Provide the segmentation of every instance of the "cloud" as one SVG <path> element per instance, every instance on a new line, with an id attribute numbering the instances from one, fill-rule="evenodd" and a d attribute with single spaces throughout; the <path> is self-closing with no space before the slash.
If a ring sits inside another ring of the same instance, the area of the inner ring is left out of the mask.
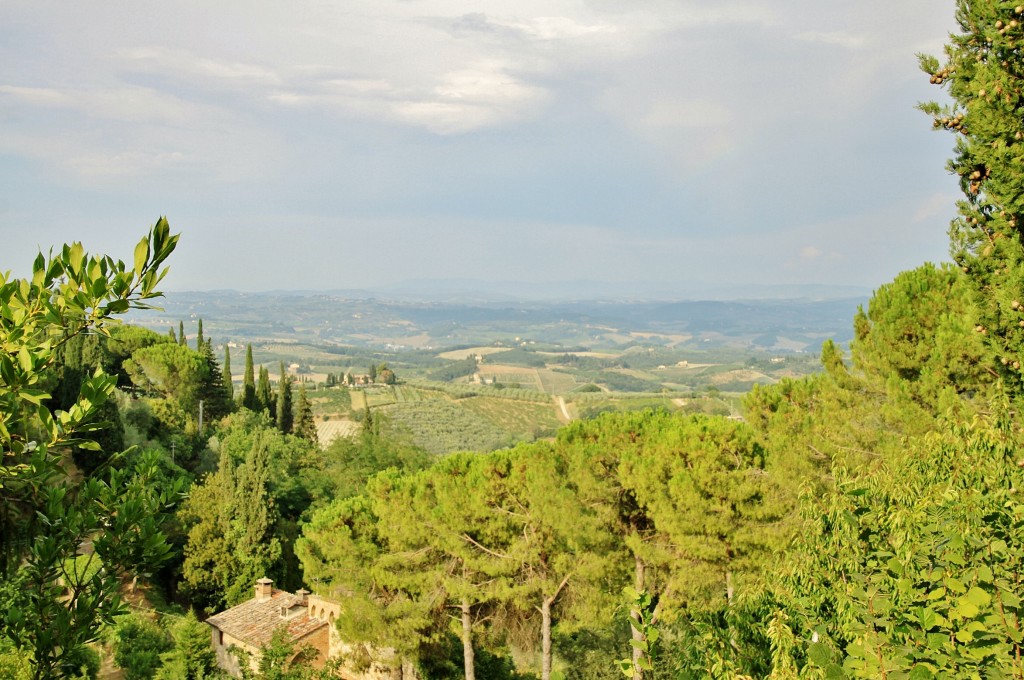
<path id="1" fill-rule="evenodd" d="M 27 107 L 65 109 L 95 119 L 132 123 L 182 124 L 202 120 L 207 121 L 218 116 L 216 108 L 187 101 L 172 94 L 148 87 L 123 85 L 118 87 L 104 88 L 72 87 L 34 87 L 0 86 L 0 97 L 6 96 Z"/>
<path id="2" fill-rule="evenodd" d="M 173 76 L 192 82 L 214 80 L 221 83 L 232 82 L 243 86 L 262 85 L 279 85 L 282 79 L 274 70 L 250 63 L 223 60 L 199 55 L 182 50 L 149 47 L 141 48 L 118 49 L 115 53 L 123 62 L 126 67 L 151 73 L 160 73 Z"/>
<path id="3" fill-rule="evenodd" d="M 798 40 L 811 43 L 815 43 L 838 46 L 853 50 L 863 49 L 866 45 L 867 41 L 863 36 L 855 35 L 840 31 L 822 32 L 824 31 L 805 31 L 796 34 L 794 37 Z"/>
<path id="4" fill-rule="evenodd" d="M 498 60 L 487 60 L 439 75 L 431 88 L 402 88 L 384 79 L 330 79 L 308 84 L 305 91 L 280 91 L 267 95 L 270 101 L 290 107 L 312 107 L 342 115 L 397 122 L 423 128 L 437 134 L 445 135 L 458 134 L 525 118 L 536 113 L 548 101 L 548 93 L 542 88 L 527 83 L 508 72 L 506 64 Z"/>
<path id="5" fill-rule="evenodd" d="M 813 245 L 808 245 L 801 248 L 799 252 L 799 256 L 801 260 L 806 261 L 814 260 L 820 258 L 823 254 L 819 248 Z"/>
<path id="6" fill-rule="evenodd" d="M 617 33 L 616 27 L 610 24 L 585 24 L 565 16 L 542 16 L 530 18 L 513 18 L 503 19 L 493 18 L 484 13 L 477 12 L 462 15 L 454 20 L 451 25 L 453 31 L 457 34 L 468 32 L 501 33 L 523 39 L 545 41 L 569 40 L 588 36 Z"/>

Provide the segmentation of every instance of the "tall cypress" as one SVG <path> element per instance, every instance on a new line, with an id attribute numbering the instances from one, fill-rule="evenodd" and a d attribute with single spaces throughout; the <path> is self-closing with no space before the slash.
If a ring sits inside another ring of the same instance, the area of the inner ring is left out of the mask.
<path id="1" fill-rule="evenodd" d="M 197 397 L 204 402 L 204 412 L 211 422 L 230 413 L 231 407 L 224 384 L 223 373 L 216 361 L 212 346 L 212 341 L 201 343 L 199 353 L 202 357 L 205 365 L 204 376 L 200 385 Z"/>
<path id="2" fill-rule="evenodd" d="M 276 416 L 278 429 L 285 434 L 293 432 L 294 416 L 292 409 L 292 386 L 290 377 L 286 373 L 283 361 L 280 364 L 280 378 L 279 376 Z"/>
<path id="3" fill-rule="evenodd" d="M 197 346 L 197 351 L 201 352 L 204 344 L 203 323 L 201 317 L 198 321 L 197 334 L 197 341 L 196 348 Z"/>
<path id="4" fill-rule="evenodd" d="M 254 411 L 258 410 L 256 395 L 252 349 L 251 344 L 247 344 L 246 351 L 245 366 L 243 378 L 242 406 Z"/>
<path id="5" fill-rule="evenodd" d="M 266 367 L 261 365 L 259 370 L 259 374 L 256 392 L 257 408 L 273 416 L 275 412 L 273 397 L 271 390 L 269 378 L 269 373 Z"/>
<path id="6" fill-rule="evenodd" d="M 319 443 L 316 427 L 311 406 L 307 396 L 305 384 L 303 382 L 300 387 L 296 410 L 294 429 L 295 434 L 313 443 Z"/>
<path id="7" fill-rule="evenodd" d="M 179 321 L 178 341 L 181 346 L 187 346 L 187 339 L 185 334 L 183 321 Z"/>
<path id="8" fill-rule="evenodd" d="M 222 373 L 225 390 L 226 395 L 229 401 L 234 401 L 234 396 L 233 385 L 230 361 L 230 350 L 228 344 L 225 344 L 224 352 L 223 373 Z"/>

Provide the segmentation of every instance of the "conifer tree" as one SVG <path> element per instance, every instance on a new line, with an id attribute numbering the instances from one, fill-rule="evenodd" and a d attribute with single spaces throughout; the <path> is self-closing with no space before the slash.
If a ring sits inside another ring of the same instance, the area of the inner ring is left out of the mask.
<path id="1" fill-rule="evenodd" d="M 230 361 L 230 347 L 225 343 L 224 353 L 223 374 L 222 372 L 226 396 L 229 401 L 233 401 L 234 399 L 233 382 Z"/>
<path id="2" fill-rule="evenodd" d="M 921 109 L 933 117 L 933 127 L 959 133 L 948 168 L 959 176 L 964 199 L 958 203 L 959 215 L 950 225 L 952 259 L 967 273 L 978 309 L 974 330 L 985 338 L 990 348 L 992 368 L 1001 373 L 1008 385 L 1018 395 L 1024 387 L 1024 193 L 1024 119 L 1020 108 L 1024 92 L 1024 62 L 1020 52 L 1024 38 L 1024 5 L 990 0 L 960 0 L 957 4 L 957 19 L 961 33 L 950 35 L 944 66 L 935 57 L 920 55 L 921 68 L 930 75 L 931 83 L 946 86 L 954 103 L 944 106 L 934 102 L 921 105 Z"/>
<path id="3" fill-rule="evenodd" d="M 179 321 L 178 341 L 180 345 L 185 346 L 187 345 L 187 338 L 184 329 L 183 321 Z"/>
<path id="4" fill-rule="evenodd" d="M 171 327 L 168 331 L 169 336 L 172 341 L 173 342 L 177 343 L 177 339 L 175 331 L 173 327 Z"/>
<path id="5" fill-rule="evenodd" d="M 283 361 L 280 364 L 280 374 L 278 386 L 278 393 L 276 403 L 276 420 L 278 428 L 281 432 L 288 434 L 293 431 L 294 417 L 292 409 L 292 382 L 290 377 L 286 373 Z"/>
<path id="6" fill-rule="evenodd" d="M 300 385 L 299 395 L 296 407 L 295 426 L 295 434 L 314 443 L 318 443 L 317 431 L 310 402 L 309 402 L 306 391 L 305 384 Z"/>
<path id="7" fill-rule="evenodd" d="M 271 415 L 275 414 L 274 401 L 270 385 L 269 372 L 266 367 L 261 365 L 259 371 L 259 376 L 256 390 L 257 410 L 261 410 Z"/>
<path id="8" fill-rule="evenodd" d="M 377 366 L 371 363 L 369 367 L 368 376 L 371 383 L 375 382 L 377 374 Z"/>
<path id="9" fill-rule="evenodd" d="M 198 390 L 198 398 L 204 403 L 204 412 L 210 421 L 223 417 L 231 411 L 231 405 L 224 383 L 224 378 L 222 370 L 218 365 L 213 351 L 212 340 L 201 343 L 199 352 L 205 365 L 206 370 Z"/>
<path id="10" fill-rule="evenodd" d="M 201 318 L 198 320 L 197 333 L 197 351 L 201 351 L 204 343 L 203 322 Z"/>
<path id="11" fill-rule="evenodd" d="M 258 411 L 258 403 L 256 397 L 256 393 L 253 361 L 252 348 L 251 344 L 247 344 L 246 349 L 245 366 L 243 376 L 242 406 L 254 411 Z"/>

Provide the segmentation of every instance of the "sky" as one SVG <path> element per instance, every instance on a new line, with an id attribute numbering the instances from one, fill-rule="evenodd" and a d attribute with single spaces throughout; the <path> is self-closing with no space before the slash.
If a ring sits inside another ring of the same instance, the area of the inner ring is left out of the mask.
<path id="1" fill-rule="evenodd" d="M 0 271 L 23 272 L 38 250 L 78 240 L 90 250 L 130 259 L 134 244 L 162 214 L 182 236 L 165 290 L 330 290 L 387 286 L 410 280 L 456 278 L 548 284 L 593 280 L 682 297 L 694 286 L 821 284 L 875 288 L 905 269 L 948 258 L 946 229 L 955 211 L 957 184 L 944 168 L 954 139 L 934 131 L 916 103 L 944 96 L 917 68 L 915 53 L 939 54 L 953 23 L 953 3 L 928 0 L 516 0 L 467 0 L 109 1 L 85 3 L 3 0 L 0 4 Z"/>

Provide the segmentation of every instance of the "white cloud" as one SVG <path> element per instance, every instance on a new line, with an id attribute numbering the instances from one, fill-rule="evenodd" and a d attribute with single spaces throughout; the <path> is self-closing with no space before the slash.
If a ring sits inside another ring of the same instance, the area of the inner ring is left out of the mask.
<path id="1" fill-rule="evenodd" d="M 142 69 L 151 73 L 162 73 L 192 80 L 213 79 L 222 83 L 232 81 L 246 85 L 279 85 L 282 79 L 274 70 L 250 63 L 227 61 L 198 55 L 181 50 L 148 47 L 142 48 L 137 47 L 118 50 L 114 53 L 124 61 L 126 66 Z"/>
<path id="2" fill-rule="evenodd" d="M 799 255 L 800 259 L 806 261 L 814 260 L 820 258 L 823 254 L 819 248 L 813 245 L 808 245 L 800 248 Z"/>
<path id="3" fill-rule="evenodd" d="M 794 37 L 798 40 L 806 42 L 833 45 L 855 50 L 864 48 L 867 42 L 863 36 L 855 35 L 840 31 L 805 31 L 796 34 Z"/>
<path id="4" fill-rule="evenodd" d="M 96 119 L 129 123 L 183 124 L 200 120 L 208 121 L 219 116 L 217 110 L 213 107 L 192 103 L 168 93 L 146 87 L 125 85 L 112 88 L 95 88 L 79 87 L 51 88 L 0 86 L 0 96 L 6 95 L 29 107 L 65 109 Z"/>

